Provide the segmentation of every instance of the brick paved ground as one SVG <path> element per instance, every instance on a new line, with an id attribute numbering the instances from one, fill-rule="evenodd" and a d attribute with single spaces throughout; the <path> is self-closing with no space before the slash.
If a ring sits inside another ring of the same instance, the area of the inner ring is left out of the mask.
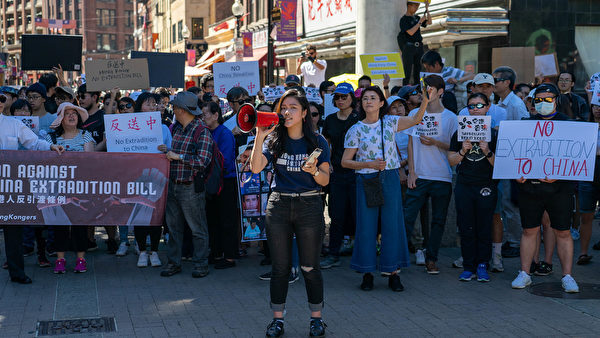
<path id="1" fill-rule="evenodd" d="M 101 315 L 116 317 L 118 331 L 106 337 L 191 337 L 204 336 L 235 337 L 262 336 L 270 317 L 268 305 L 268 283 L 256 277 L 269 269 L 258 265 L 262 256 L 251 250 L 251 256 L 241 260 L 236 268 L 212 272 L 206 279 L 191 278 L 191 263 L 184 263 L 184 272 L 171 278 L 159 277 L 160 268 L 135 268 L 137 257 L 131 253 L 123 258 L 107 255 L 102 248 L 87 255 L 89 272 L 82 274 L 53 275 L 50 268 L 41 269 L 35 266 L 34 257 L 26 257 L 27 273 L 35 280 L 32 285 L 19 285 L 7 281 L 7 271 L 0 272 L 4 276 L 0 285 L 0 337 L 35 336 L 36 321 Z M 450 268 L 451 262 L 460 255 L 457 248 L 441 249 L 441 275 L 428 276 L 422 267 L 410 267 L 401 273 L 406 292 L 394 293 L 387 288 L 387 279 L 376 278 L 375 289 L 368 293 L 358 289 L 362 277 L 348 268 L 350 258 L 345 258 L 343 267 L 324 271 L 326 303 L 324 314 L 330 336 L 388 337 L 393 336 L 413 337 L 422 336 L 600 336 L 600 300 L 555 299 L 536 296 L 524 290 L 512 290 L 509 285 L 518 268 L 519 258 L 505 260 L 506 272 L 492 275 L 492 282 L 485 284 L 474 282 L 463 283 L 457 281 L 459 270 Z M 286 325 L 286 337 L 307 336 L 308 312 L 302 278 L 290 287 Z M 600 252 L 593 252 L 596 256 L 592 264 L 585 267 L 575 266 L 574 275 L 579 282 L 600 283 Z M 550 277 L 534 277 L 534 282 L 560 281 L 560 272 L 556 271 Z M 74 259 L 68 255 L 68 267 L 72 269 Z M 559 260 L 555 258 L 555 271 Z M 166 260 L 163 250 L 161 258 Z M 595 242 L 600 236 L 595 234 Z"/>

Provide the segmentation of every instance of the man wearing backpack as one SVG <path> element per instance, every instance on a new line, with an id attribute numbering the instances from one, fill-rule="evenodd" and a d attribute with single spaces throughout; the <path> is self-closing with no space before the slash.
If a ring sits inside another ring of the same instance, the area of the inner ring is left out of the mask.
<path id="1" fill-rule="evenodd" d="M 193 255 L 194 267 L 192 273 L 193 278 L 199 278 L 207 276 L 209 272 L 208 267 L 209 238 L 205 208 L 205 193 L 204 180 L 205 172 L 210 166 L 213 156 L 214 141 L 209 130 L 200 119 L 201 111 L 198 107 L 198 101 L 197 96 L 190 92 L 180 92 L 171 102 L 176 121 L 172 128 L 173 139 L 171 149 L 166 155 L 170 163 L 170 180 L 169 184 L 166 211 L 166 220 L 170 235 L 168 243 L 168 266 L 161 272 L 161 276 L 169 277 L 182 271 L 181 264 L 183 236 L 186 221 L 192 232 L 194 250 Z"/>

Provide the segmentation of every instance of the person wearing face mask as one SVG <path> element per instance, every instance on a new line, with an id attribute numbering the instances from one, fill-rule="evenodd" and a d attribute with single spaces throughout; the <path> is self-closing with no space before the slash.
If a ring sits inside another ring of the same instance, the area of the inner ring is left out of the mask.
<path id="1" fill-rule="evenodd" d="M 468 140 L 460 142 L 458 140 L 458 131 L 453 134 L 448 155 L 449 165 L 456 166 L 457 176 L 457 182 L 455 188 L 455 202 L 457 214 L 457 221 L 461 239 L 461 249 L 464 270 L 458 278 L 462 281 L 469 281 L 476 275 L 477 281 L 488 282 L 490 278 L 487 271 L 492 251 L 492 232 L 493 216 L 497 199 L 497 189 L 496 184 L 492 179 L 495 146 L 497 137 L 497 129 L 492 129 L 491 142 L 484 141 L 472 142 Z M 469 96 L 467 108 L 470 116 L 483 116 L 487 115 L 491 105 L 488 96 L 482 93 L 476 93 Z"/>
<path id="2" fill-rule="evenodd" d="M 571 181 L 551 179 L 527 179 L 521 178 L 517 180 L 519 192 L 519 206 L 521 222 L 523 229 L 520 248 L 521 268 L 518 275 L 512 282 L 512 288 L 521 289 L 530 285 L 532 281 L 529 274 L 531 263 L 534 257 L 540 229 L 540 221 L 544 212 L 548 212 L 552 229 L 556 239 L 558 255 L 562 266 L 562 286 L 565 292 L 570 293 L 579 292 L 579 287 L 571 275 L 573 262 L 573 240 L 570 233 L 575 183 Z M 537 113 L 531 120 L 556 121 L 562 121 L 569 120 L 567 116 L 557 111 L 557 98 L 560 94 L 558 88 L 551 84 L 542 84 L 536 88 L 534 102 Z"/>

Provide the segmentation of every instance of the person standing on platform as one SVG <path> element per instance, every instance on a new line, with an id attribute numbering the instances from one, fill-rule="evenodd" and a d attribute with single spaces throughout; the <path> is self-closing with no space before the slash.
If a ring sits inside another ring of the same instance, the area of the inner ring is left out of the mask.
<path id="1" fill-rule="evenodd" d="M 402 59 L 404 67 L 405 76 L 404 81 L 404 85 L 413 84 L 418 84 L 421 70 L 421 58 L 424 53 L 423 40 L 421 35 L 420 28 L 432 24 L 431 16 L 428 10 L 429 2 L 425 1 L 426 11 L 423 17 L 416 15 L 420 2 L 408 0 L 406 14 L 400 19 L 400 31 L 397 37 L 399 48 L 402 53 Z"/>

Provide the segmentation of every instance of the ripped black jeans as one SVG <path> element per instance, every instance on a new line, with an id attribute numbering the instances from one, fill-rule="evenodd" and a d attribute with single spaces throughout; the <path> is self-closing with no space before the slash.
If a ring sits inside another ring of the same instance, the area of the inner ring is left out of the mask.
<path id="1" fill-rule="evenodd" d="M 304 277 L 309 307 L 312 312 L 320 311 L 323 307 L 323 281 L 320 269 L 320 254 L 324 233 L 323 202 L 321 196 L 312 196 L 300 197 L 282 196 L 277 192 L 273 192 L 270 196 L 266 211 L 266 227 L 268 242 L 271 254 L 272 264 L 272 274 L 270 282 L 271 310 L 276 311 L 281 311 L 285 310 L 285 304 L 288 291 L 288 279 L 291 271 L 292 261 L 292 239 L 295 233 L 297 240 L 300 268 Z"/>

